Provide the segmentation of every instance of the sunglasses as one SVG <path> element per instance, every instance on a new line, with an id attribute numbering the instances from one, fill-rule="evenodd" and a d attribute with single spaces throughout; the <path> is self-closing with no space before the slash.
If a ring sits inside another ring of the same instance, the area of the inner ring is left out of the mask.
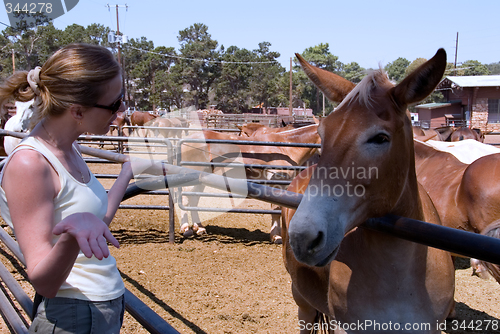
<path id="1" fill-rule="evenodd" d="M 119 110 L 123 102 L 124 95 L 122 93 L 119 98 L 110 105 L 109 106 L 97 104 L 94 105 L 94 107 L 110 110 L 114 115 Z"/>

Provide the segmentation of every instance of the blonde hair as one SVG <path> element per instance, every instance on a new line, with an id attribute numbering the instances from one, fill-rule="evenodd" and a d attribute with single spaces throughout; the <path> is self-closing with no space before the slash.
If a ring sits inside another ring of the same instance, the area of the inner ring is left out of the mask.
<path id="1" fill-rule="evenodd" d="M 121 73 L 120 66 L 110 51 L 100 46 L 77 43 L 68 45 L 54 53 L 41 68 L 39 75 L 37 93 L 28 82 L 28 71 L 17 71 L 0 85 L 0 105 L 2 109 L 6 103 L 12 100 L 26 102 L 36 98 L 35 103 L 36 109 L 32 118 L 31 127 L 47 116 L 59 116 L 73 104 L 77 104 L 87 107 L 93 106 L 105 93 L 101 87 Z"/>

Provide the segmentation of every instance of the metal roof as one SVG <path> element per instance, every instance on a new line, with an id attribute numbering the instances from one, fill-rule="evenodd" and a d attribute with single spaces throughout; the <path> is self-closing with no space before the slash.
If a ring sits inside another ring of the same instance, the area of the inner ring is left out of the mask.
<path id="1" fill-rule="evenodd" d="M 481 76 L 448 76 L 444 79 L 442 83 L 448 79 L 452 85 L 454 84 L 459 87 L 495 87 L 500 86 L 500 75 L 485 75 Z"/>
<path id="2" fill-rule="evenodd" d="M 426 103 L 428 104 L 424 104 L 415 106 L 416 108 L 431 109 L 435 109 L 447 106 L 451 106 L 451 103 Z"/>

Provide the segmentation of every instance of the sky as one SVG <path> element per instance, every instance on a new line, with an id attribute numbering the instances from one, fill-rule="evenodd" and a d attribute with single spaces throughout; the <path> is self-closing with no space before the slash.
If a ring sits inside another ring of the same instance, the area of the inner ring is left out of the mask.
<path id="1" fill-rule="evenodd" d="M 328 43 L 330 52 L 344 64 L 355 62 L 365 68 L 377 68 L 402 57 L 410 61 L 420 58 L 430 59 L 440 47 L 446 50 L 449 62 L 454 62 L 456 52 L 458 64 L 472 59 L 487 64 L 500 62 L 500 0 L 494 0 L 420 0 L 416 1 L 396 0 L 359 1 L 355 0 L 314 0 L 310 1 L 286 0 L 254 0 L 250 1 L 226 0 L 174 0 L 125 0 L 121 2 L 110 2 L 106 0 L 80 0 L 71 11 L 54 20 L 55 27 L 62 30 L 67 26 L 75 23 L 85 27 L 93 23 L 98 23 L 116 30 L 117 26 L 116 4 L 118 7 L 119 27 L 121 32 L 131 38 L 145 37 L 157 46 L 173 47 L 179 50 L 178 33 L 196 23 L 205 24 L 211 37 L 226 48 L 232 45 L 250 50 L 257 49 L 260 42 L 271 42 L 270 50 L 281 54 L 279 61 L 287 69 L 294 54 L 321 43 Z M 0 22 L 9 24 L 6 11 L 0 11 Z M 458 32 L 458 49 L 456 47 Z"/>

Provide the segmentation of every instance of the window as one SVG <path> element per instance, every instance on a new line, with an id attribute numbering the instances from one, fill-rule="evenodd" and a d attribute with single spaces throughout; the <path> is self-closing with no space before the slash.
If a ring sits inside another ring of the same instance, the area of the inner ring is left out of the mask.
<path id="1" fill-rule="evenodd" d="M 488 99 L 488 123 L 500 123 L 500 99 Z"/>

